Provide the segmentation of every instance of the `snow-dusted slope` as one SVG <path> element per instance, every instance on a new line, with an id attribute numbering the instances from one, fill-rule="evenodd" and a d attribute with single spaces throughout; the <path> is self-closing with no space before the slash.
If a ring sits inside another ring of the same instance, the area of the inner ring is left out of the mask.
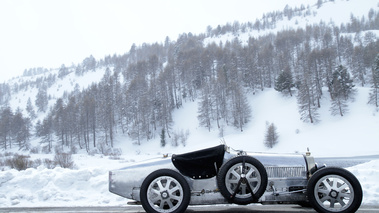
<path id="1" fill-rule="evenodd" d="M 48 109 L 55 104 L 57 99 L 63 97 L 64 93 L 68 94 L 74 91 L 77 84 L 79 91 L 81 91 L 88 88 L 91 84 L 100 82 L 105 72 L 105 68 L 101 68 L 93 72 L 89 71 L 80 76 L 75 75 L 75 71 L 70 73 L 61 79 L 57 77 L 55 83 L 48 87 L 47 91 L 47 95 L 50 97 Z M 30 98 L 32 104 L 34 105 L 38 91 L 36 87 L 29 87 L 28 88 L 19 90 L 17 93 L 13 93 L 10 101 L 9 106 L 14 110 L 18 108 L 22 110 L 25 116 L 28 116 L 26 109 L 28 99 Z M 50 72 L 33 76 L 26 76 L 14 78 L 7 83 L 11 85 L 17 84 L 19 85 L 25 82 L 36 82 L 37 79 L 42 78 L 47 78 L 50 74 L 58 76 L 58 70 L 52 70 Z M 44 113 L 39 113 L 39 119 L 42 119 L 47 115 Z M 35 108 L 36 112 L 38 110 Z"/>
<path id="2" fill-rule="evenodd" d="M 326 1 L 318 8 L 317 4 L 309 5 L 309 9 L 305 4 L 305 8 L 302 12 L 301 16 L 294 15 L 290 20 L 288 17 L 283 17 L 282 20 L 278 20 L 274 28 L 273 29 L 259 30 L 253 30 L 245 32 L 240 32 L 236 35 L 229 33 L 214 37 L 209 37 L 204 40 L 204 45 L 214 42 L 218 44 L 221 42 L 231 41 L 237 37 L 242 43 L 246 44 L 250 36 L 257 38 L 257 37 L 266 35 L 271 33 L 275 34 L 280 31 L 284 30 L 293 29 L 295 30 L 299 28 L 305 29 L 306 26 L 323 23 L 327 25 L 340 27 L 342 24 L 346 24 L 350 22 L 351 15 L 360 18 L 365 17 L 367 21 L 370 9 L 377 10 L 379 6 L 377 1 L 373 0 L 367 0 L 363 1 L 355 0 L 336 0 L 332 1 Z M 378 30 L 373 32 L 379 35 Z"/>
<path id="3" fill-rule="evenodd" d="M 186 146 L 173 147 L 169 145 L 163 149 L 159 145 L 159 140 L 147 142 L 139 146 L 130 144 L 125 145 L 121 160 L 112 160 L 100 155 L 90 156 L 85 153 L 73 155 L 77 169 L 73 170 L 59 168 L 47 169 L 42 166 L 36 169 L 28 169 L 24 171 L 8 170 L 0 172 L 0 206 L 8 207 L 35 206 L 113 206 L 126 205 L 127 200 L 108 192 L 108 170 L 119 168 L 131 163 L 166 153 L 179 153 L 207 147 L 219 144 L 220 140 L 216 129 L 209 132 L 203 128 L 198 127 L 196 116 L 197 112 L 197 103 L 191 101 L 175 113 L 174 118 L 178 130 L 188 130 L 190 135 Z M 227 129 L 225 139 L 227 144 L 237 149 L 242 149 L 251 151 L 274 152 L 305 152 L 308 146 L 315 156 L 351 156 L 373 154 L 379 154 L 379 145 L 376 141 L 378 137 L 379 118 L 374 108 L 365 104 L 367 89 L 360 87 L 357 100 L 351 106 L 351 113 L 343 117 L 330 117 L 326 108 L 320 114 L 326 120 L 316 125 L 302 123 L 296 111 L 296 99 L 292 97 L 284 97 L 273 90 L 267 90 L 255 96 L 250 96 L 251 105 L 254 106 L 253 121 L 242 133 L 233 129 Z M 363 204 L 379 204 L 379 186 L 375 184 L 379 171 L 379 159 L 371 162 L 349 168 L 359 179 L 363 188 L 364 194 Z M 263 137 L 266 121 L 273 122 L 277 125 L 280 137 L 278 146 L 270 150 L 263 146 Z M 41 158 L 52 158 L 52 155 L 32 155 L 32 159 Z M 124 138 L 118 138 L 120 142 Z"/>

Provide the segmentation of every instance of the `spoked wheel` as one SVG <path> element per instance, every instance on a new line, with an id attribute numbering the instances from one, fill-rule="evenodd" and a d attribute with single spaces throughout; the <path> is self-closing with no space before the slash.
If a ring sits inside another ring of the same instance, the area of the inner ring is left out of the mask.
<path id="1" fill-rule="evenodd" d="M 310 179 L 308 183 L 307 189 L 308 197 L 310 203 L 316 211 L 324 213 L 330 213 L 334 212 L 343 213 L 354 212 L 360 207 L 362 199 L 362 189 L 360 184 L 356 177 L 351 173 L 345 169 L 334 167 L 329 167 L 320 170 L 315 173 Z"/>
<path id="2" fill-rule="evenodd" d="M 247 204 L 255 202 L 261 197 L 266 189 L 268 180 L 267 173 L 263 165 L 256 159 L 252 157 L 246 156 L 239 156 L 230 160 L 222 166 L 218 175 L 217 180 L 218 186 L 222 195 L 230 202 L 238 204 Z"/>
<path id="3" fill-rule="evenodd" d="M 142 184 L 140 193 L 140 197 L 142 205 L 146 212 L 151 213 L 180 213 L 184 212 L 187 208 L 190 200 L 190 189 L 188 184 L 186 180 L 178 173 L 172 170 L 166 169 L 162 169 L 152 173 L 146 178 Z"/>

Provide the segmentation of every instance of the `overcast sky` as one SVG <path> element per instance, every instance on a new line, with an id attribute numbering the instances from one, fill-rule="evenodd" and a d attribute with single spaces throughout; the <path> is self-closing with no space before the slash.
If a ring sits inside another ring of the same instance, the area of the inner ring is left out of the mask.
<path id="1" fill-rule="evenodd" d="M 40 67 L 49 68 L 57 68 L 63 64 L 68 65 L 80 63 L 86 57 L 92 54 L 97 60 L 107 55 L 116 53 L 122 54 L 128 51 L 133 43 L 140 45 L 146 43 L 163 42 L 167 35 L 172 40 L 176 40 L 179 34 L 190 32 L 194 34 L 205 33 L 207 26 L 215 27 L 237 20 L 241 23 L 252 21 L 262 17 L 262 14 L 276 10 L 283 10 L 288 3 L 291 7 L 314 4 L 317 0 L 268 0 L 262 1 L 248 0 L 135 0 L 5 0 L 0 0 L 0 83 L 10 78 L 21 75 L 26 68 Z"/>

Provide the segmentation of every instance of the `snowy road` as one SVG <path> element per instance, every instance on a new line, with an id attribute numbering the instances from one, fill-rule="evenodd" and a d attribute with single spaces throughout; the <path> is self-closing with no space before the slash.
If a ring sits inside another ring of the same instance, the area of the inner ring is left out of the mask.
<path id="1" fill-rule="evenodd" d="M 316 212 L 311 208 L 304 208 L 297 205 L 252 205 L 248 206 L 193 206 L 188 208 L 186 212 L 189 213 L 206 213 L 219 212 L 224 213 L 228 212 L 237 213 L 245 213 L 249 212 L 254 213 L 275 213 L 292 212 L 303 213 Z M 124 207 L 51 207 L 23 208 L 0 208 L 0 212 L 9 213 L 18 213 L 22 212 L 35 213 L 39 212 L 60 213 L 123 213 L 143 213 L 145 212 L 142 207 L 138 206 L 128 206 Z M 356 212 L 361 213 L 379 213 L 379 206 L 364 205 Z"/>
<path id="2" fill-rule="evenodd" d="M 320 166 L 324 164 L 328 166 L 334 166 L 346 168 L 354 166 L 368 162 L 374 160 L 378 160 L 379 158 L 379 156 L 377 155 L 370 155 L 368 156 L 346 157 L 315 157 L 315 162 L 319 164 Z"/>

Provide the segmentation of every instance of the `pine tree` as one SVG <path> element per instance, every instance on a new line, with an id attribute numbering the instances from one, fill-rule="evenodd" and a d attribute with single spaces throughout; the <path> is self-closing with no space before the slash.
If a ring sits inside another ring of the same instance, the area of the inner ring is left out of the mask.
<path id="1" fill-rule="evenodd" d="M 3 150 L 7 150 L 8 148 L 12 148 L 11 137 L 11 123 L 13 119 L 13 113 L 10 107 L 5 107 L 7 108 L 2 109 L 0 113 L 0 145 Z"/>
<path id="2" fill-rule="evenodd" d="M 38 92 L 36 97 L 35 104 L 37 107 L 39 112 L 45 112 L 47 110 L 48 102 L 48 98 L 46 89 L 42 88 L 40 88 Z"/>
<path id="3" fill-rule="evenodd" d="M 379 54 L 377 54 L 372 71 L 372 88 L 369 96 L 369 100 L 368 103 L 371 104 L 375 105 L 378 109 L 379 105 Z"/>
<path id="4" fill-rule="evenodd" d="M 334 98 L 331 102 L 331 106 L 330 111 L 332 115 L 338 115 L 342 116 L 346 113 L 348 112 L 348 105 L 346 100 L 340 96 L 336 96 L 338 97 L 334 97 Z"/>
<path id="5" fill-rule="evenodd" d="M 264 143 L 266 147 L 271 148 L 273 148 L 278 142 L 278 140 L 279 136 L 277 132 L 277 127 L 273 124 L 275 123 L 271 123 L 271 124 L 267 126 L 266 132 L 265 135 L 265 139 Z"/>
<path id="6" fill-rule="evenodd" d="M 353 80 L 351 79 L 350 74 L 347 69 L 347 68 L 341 65 L 337 67 L 336 77 L 341 85 L 341 94 L 346 100 L 351 99 L 352 99 L 354 94 L 355 94 L 355 90 L 354 89 L 355 85 L 353 84 Z"/>
<path id="7" fill-rule="evenodd" d="M 51 116 L 47 116 L 49 117 L 45 118 L 40 126 L 36 126 L 38 127 L 37 131 L 41 139 L 40 143 L 42 144 L 43 148 L 42 148 L 45 153 L 51 153 L 52 151 L 54 138 L 52 125 L 53 123 L 52 117 Z"/>
<path id="8" fill-rule="evenodd" d="M 29 132 L 30 126 L 30 120 L 23 117 L 21 110 L 18 109 L 12 119 L 11 126 L 11 133 L 13 140 L 14 144 L 18 146 L 20 151 L 21 150 L 25 150 L 29 149 L 29 143 L 28 143 L 30 135 L 30 130 Z"/>
<path id="9" fill-rule="evenodd" d="M 251 117 L 251 109 L 246 96 L 243 90 L 239 85 L 234 82 L 233 82 L 231 87 L 231 98 L 230 105 L 233 122 L 234 126 L 240 129 L 241 133 L 243 131 L 243 127 L 248 123 Z"/>
<path id="10" fill-rule="evenodd" d="M 90 70 L 95 71 L 97 62 L 96 63 L 96 59 L 91 55 L 90 56 L 84 59 L 82 63 L 82 66 L 84 71 L 88 71 Z"/>
<path id="11" fill-rule="evenodd" d="M 31 119 L 32 120 L 36 118 L 36 116 L 32 103 L 30 98 L 28 98 L 26 109 L 27 113 L 28 111 L 29 116 Z"/>
<path id="12" fill-rule="evenodd" d="M 276 79 L 275 86 L 275 90 L 279 91 L 280 92 L 287 92 L 292 96 L 291 88 L 293 88 L 294 87 L 293 78 L 290 68 L 287 66 L 285 70 L 279 74 L 278 78 Z"/>
<path id="13" fill-rule="evenodd" d="M 201 126 L 204 126 L 208 128 L 208 131 L 210 131 L 212 126 L 212 104 L 211 95 L 207 86 L 203 89 L 203 93 L 200 100 L 198 110 L 198 119 Z"/>
<path id="14" fill-rule="evenodd" d="M 53 110 L 54 110 L 53 119 L 53 125 L 55 132 L 61 143 L 62 147 L 65 145 L 68 146 L 67 135 L 67 127 L 66 122 L 67 116 L 65 108 L 66 107 L 63 101 L 63 99 L 59 98 L 56 102 L 56 103 Z"/>
<path id="15" fill-rule="evenodd" d="M 58 78 L 63 79 L 68 73 L 69 75 L 69 71 L 67 67 L 63 64 L 62 64 L 58 72 Z"/>
<path id="16" fill-rule="evenodd" d="M 301 120 L 305 122 L 316 123 L 318 120 L 319 115 L 318 112 L 318 108 L 316 104 L 314 102 L 312 98 L 311 89 L 307 81 L 303 80 L 301 83 L 300 88 L 298 92 L 297 100 L 301 117 Z"/>
<path id="17" fill-rule="evenodd" d="M 78 145 L 81 150 L 83 148 L 81 144 L 80 143 L 80 136 L 81 132 L 80 121 L 79 107 L 76 101 L 76 100 L 75 96 L 70 96 L 69 101 L 66 106 L 65 109 L 67 116 L 66 120 L 67 128 L 67 133 L 69 140 L 71 150 L 75 149 L 75 146 Z"/>
<path id="18" fill-rule="evenodd" d="M 340 114 L 342 117 L 348 110 L 348 106 L 347 102 L 351 97 L 352 99 L 352 94 L 354 93 L 353 86 L 354 88 L 353 82 L 350 78 L 350 74 L 348 72 L 346 68 L 341 65 L 336 68 L 336 69 L 333 73 L 333 79 L 330 87 L 331 91 L 330 91 L 332 99 L 332 105 L 330 109 L 332 115 L 335 115 Z"/>
<path id="19" fill-rule="evenodd" d="M 308 59 L 307 55 L 310 53 L 309 46 L 310 45 L 306 45 L 303 51 L 301 51 L 298 57 L 297 62 L 297 66 L 295 69 L 299 70 L 298 77 L 298 82 L 297 84 L 298 88 L 297 101 L 300 115 L 300 119 L 304 122 L 317 123 L 319 115 L 318 114 L 318 107 L 319 109 L 317 94 L 317 88 L 314 75 L 309 68 Z"/>
<path id="20" fill-rule="evenodd" d="M 163 127 L 160 135 L 160 137 L 161 147 L 165 147 L 166 145 L 166 139 L 165 130 Z"/>

